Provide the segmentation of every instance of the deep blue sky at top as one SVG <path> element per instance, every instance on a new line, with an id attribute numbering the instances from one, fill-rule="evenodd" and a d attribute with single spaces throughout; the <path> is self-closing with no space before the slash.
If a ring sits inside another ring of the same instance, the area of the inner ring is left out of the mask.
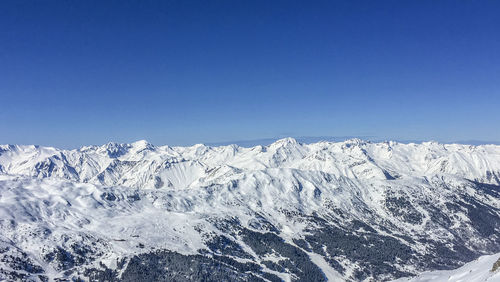
<path id="1" fill-rule="evenodd" d="M 40 144 L 72 148 L 85 144 L 101 144 L 110 141 L 127 142 L 145 138 L 155 144 L 185 145 L 194 143 L 290 136 L 375 136 L 379 139 L 417 139 L 451 141 L 473 139 L 500 141 L 500 1 L 158 1 L 16 1 L 0 2 L 0 143 Z"/>

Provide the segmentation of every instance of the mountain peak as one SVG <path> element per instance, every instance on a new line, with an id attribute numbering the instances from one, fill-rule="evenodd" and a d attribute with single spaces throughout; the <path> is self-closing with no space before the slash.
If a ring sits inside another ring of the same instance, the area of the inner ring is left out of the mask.
<path id="1" fill-rule="evenodd" d="M 289 137 L 285 137 L 287 138 L 284 138 L 277 140 L 273 143 L 270 145 L 284 145 L 299 144 L 297 140 L 295 138 Z"/>
<path id="2" fill-rule="evenodd" d="M 138 150 L 151 149 L 155 148 L 153 147 L 155 146 L 145 140 L 139 140 L 132 143 L 131 144 L 132 147 Z"/>
<path id="3" fill-rule="evenodd" d="M 364 145 L 370 142 L 363 140 L 359 138 L 353 138 L 344 141 L 343 144 L 348 147 L 353 146 L 357 146 Z"/>
<path id="4" fill-rule="evenodd" d="M 146 146 L 151 145 L 147 140 L 141 139 L 143 140 L 139 140 L 131 143 L 131 145 L 135 146 L 133 147 L 138 146 Z"/>

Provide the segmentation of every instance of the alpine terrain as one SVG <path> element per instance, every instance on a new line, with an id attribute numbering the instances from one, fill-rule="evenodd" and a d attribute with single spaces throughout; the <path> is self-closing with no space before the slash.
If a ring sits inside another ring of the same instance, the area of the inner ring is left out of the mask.
<path id="1" fill-rule="evenodd" d="M 270 145 L 247 148 L 234 145 L 215 147 L 196 145 L 189 147 L 155 146 L 144 141 L 127 144 L 110 143 L 102 146 L 89 146 L 74 150 L 62 150 L 51 147 L 0 145 L 0 280 L 47 281 L 57 280 L 130 281 L 385 281 L 415 276 L 426 271 L 455 269 L 486 255 L 489 270 L 500 252 L 500 146 L 490 145 L 476 146 L 427 142 L 419 144 L 390 142 L 374 143 L 356 139 L 336 143 L 328 142 L 302 144 L 291 138 L 285 138 Z M 489 277 L 499 277 L 490 271 Z"/>

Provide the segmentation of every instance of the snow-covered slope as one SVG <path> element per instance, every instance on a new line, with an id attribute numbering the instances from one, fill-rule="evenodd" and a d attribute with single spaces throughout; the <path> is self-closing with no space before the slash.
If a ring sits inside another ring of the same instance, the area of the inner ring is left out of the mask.
<path id="1" fill-rule="evenodd" d="M 393 282 L 417 282 L 438 281 L 461 282 L 491 282 L 500 281 L 500 253 L 492 255 L 483 256 L 455 270 L 426 272 L 412 278 L 401 278 Z M 496 268 L 493 266 L 497 264 Z"/>
<path id="2" fill-rule="evenodd" d="M 209 280 L 347 280 L 386 280 L 413 275 L 426 270 L 455 268 L 480 256 L 500 251 L 500 146 L 491 145 L 473 146 L 435 143 L 405 144 L 392 142 L 372 143 L 356 139 L 337 143 L 323 142 L 303 145 L 288 137 L 267 146 L 245 148 L 234 145 L 217 147 L 198 145 L 187 147 L 154 146 L 144 141 L 127 144 L 110 143 L 102 146 L 90 146 L 75 150 L 61 150 L 49 147 L 0 145 L 0 278 L 11 279 L 79 278 L 90 280 L 197 280 L 203 277 Z"/>

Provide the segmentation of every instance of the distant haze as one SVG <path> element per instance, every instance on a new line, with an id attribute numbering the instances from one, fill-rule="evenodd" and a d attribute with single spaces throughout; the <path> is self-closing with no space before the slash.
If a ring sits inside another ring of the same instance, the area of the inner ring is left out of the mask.
<path id="1" fill-rule="evenodd" d="M 337 136 L 339 137 L 331 136 L 302 136 L 298 137 L 292 137 L 301 143 L 313 143 L 322 141 L 335 142 L 341 142 L 350 139 L 357 138 L 374 142 L 390 141 L 394 141 L 402 143 L 420 143 L 434 140 L 398 140 L 380 139 L 376 137 L 372 136 Z M 207 143 L 206 145 L 217 146 L 235 144 L 244 147 L 248 147 L 261 145 L 263 146 L 268 145 L 281 138 L 275 137 L 277 138 L 268 138 L 249 140 L 240 140 L 220 142 Z M 500 145 L 500 141 L 492 141 L 470 140 L 463 140 L 459 141 L 447 142 L 452 143 L 472 145 L 480 145 L 491 144 Z"/>

